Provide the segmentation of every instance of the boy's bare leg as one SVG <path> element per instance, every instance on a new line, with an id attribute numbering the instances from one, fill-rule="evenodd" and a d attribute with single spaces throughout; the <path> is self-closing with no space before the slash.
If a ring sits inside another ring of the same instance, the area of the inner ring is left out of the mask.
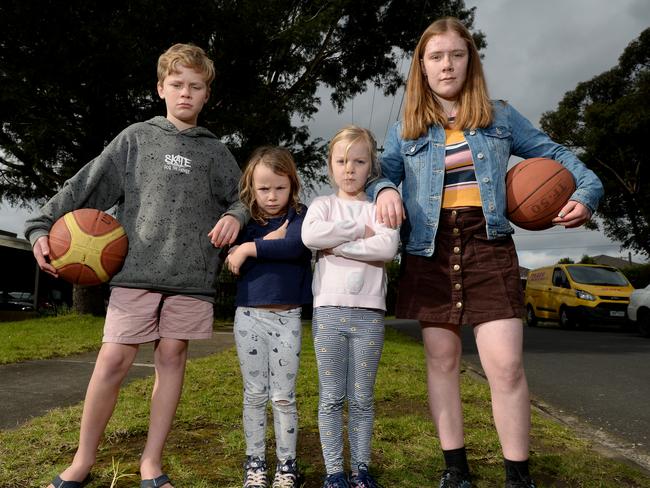
<path id="1" fill-rule="evenodd" d="M 150 422 L 147 440 L 140 462 L 141 479 L 151 479 L 162 475 L 162 454 L 165 442 L 171 427 L 182 390 L 187 355 L 188 341 L 163 338 L 156 344 L 155 355 L 155 364 L 156 376 L 151 401 Z"/>
<path id="2" fill-rule="evenodd" d="M 112 343 L 104 343 L 99 351 L 96 363 L 86 393 L 81 421 L 79 445 L 71 465 L 59 475 L 62 479 L 68 481 L 81 481 L 86 477 L 95 461 L 97 449 L 107 424 L 113 412 L 118 396 L 121 384 L 135 358 L 139 345 L 132 345 Z M 50 484 L 47 488 L 55 488 Z"/>

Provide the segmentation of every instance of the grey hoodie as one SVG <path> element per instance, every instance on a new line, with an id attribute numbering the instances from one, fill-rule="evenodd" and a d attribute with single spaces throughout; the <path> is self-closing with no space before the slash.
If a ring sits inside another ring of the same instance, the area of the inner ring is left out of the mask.
<path id="1" fill-rule="evenodd" d="M 123 267 L 109 283 L 113 286 L 134 287 L 195 296 L 212 301 L 214 297 L 216 279 L 220 263 L 219 250 L 213 247 L 207 235 L 225 210 L 243 223 L 246 216 L 237 202 L 240 170 L 229 150 L 208 129 L 196 127 L 180 131 L 164 117 L 156 117 L 148 121 L 131 125 L 119 134 L 98 157 L 87 164 L 74 176 L 66 182 L 58 193 L 41 208 L 41 214 L 26 221 L 25 235 L 33 245 L 38 238 L 48 233 L 54 221 L 69 211 L 82 208 L 108 209 L 117 204 L 116 216 L 126 231 L 129 241 L 128 253 Z"/>

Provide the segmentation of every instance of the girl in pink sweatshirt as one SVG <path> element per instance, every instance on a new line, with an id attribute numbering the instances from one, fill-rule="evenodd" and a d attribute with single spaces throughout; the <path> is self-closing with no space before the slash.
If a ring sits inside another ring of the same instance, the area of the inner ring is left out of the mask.
<path id="1" fill-rule="evenodd" d="M 316 198 L 309 207 L 302 228 L 302 240 L 307 247 L 318 251 L 312 288 L 314 299 L 313 334 L 319 374 L 319 430 L 327 473 L 323 488 L 374 488 L 378 486 L 368 471 L 374 415 L 374 383 L 383 345 L 386 284 L 385 262 L 392 260 L 396 254 L 399 241 L 399 232 L 376 222 L 374 204 L 367 201 L 364 189 L 367 183 L 380 175 L 380 168 L 376 153 L 376 142 L 369 130 L 349 125 L 337 133 L 329 145 L 328 167 L 331 180 L 337 189 L 335 194 Z M 349 410 L 350 476 L 345 475 L 343 456 L 343 404 L 347 397 Z"/>

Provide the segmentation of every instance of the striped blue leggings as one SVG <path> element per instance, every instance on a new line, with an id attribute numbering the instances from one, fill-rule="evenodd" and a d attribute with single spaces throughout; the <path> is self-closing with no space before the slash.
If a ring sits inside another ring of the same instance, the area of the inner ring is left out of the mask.
<path id="1" fill-rule="evenodd" d="M 320 437 L 327 474 L 344 471 L 343 452 L 343 408 L 346 397 L 348 401 L 348 432 L 352 469 L 356 470 L 358 463 L 370 464 L 370 448 L 374 418 L 374 384 L 384 342 L 384 312 L 376 309 L 325 306 L 315 308 L 313 316 L 313 337 L 319 377 L 319 404 L 318 413 Z"/>

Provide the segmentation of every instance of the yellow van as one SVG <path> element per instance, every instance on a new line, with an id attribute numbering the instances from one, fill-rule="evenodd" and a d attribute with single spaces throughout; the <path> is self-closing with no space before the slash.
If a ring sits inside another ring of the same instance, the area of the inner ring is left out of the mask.
<path id="1" fill-rule="evenodd" d="M 630 296 L 634 288 L 619 270 L 609 266 L 581 264 L 557 264 L 553 266 L 529 270 L 525 292 L 526 317 L 528 325 L 535 326 L 538 320 L 547 320 L 556 321 L 564 328 L 571 328 L 579 324 L 600 323 L 617 323 L 623 326 L 627 323 L 626 311 Z"/>

